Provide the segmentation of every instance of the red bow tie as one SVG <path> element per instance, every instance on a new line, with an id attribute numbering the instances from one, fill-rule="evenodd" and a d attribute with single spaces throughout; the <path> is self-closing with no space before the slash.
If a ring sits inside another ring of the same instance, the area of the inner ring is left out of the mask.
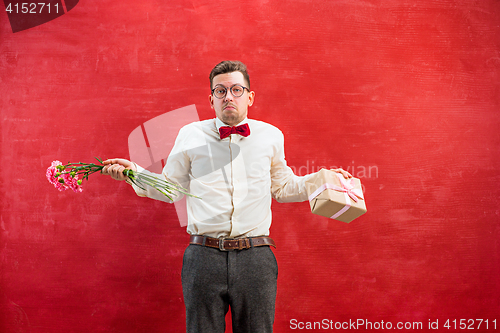
<path id="1" fill-rule="evenodd" d="M 227 137 L 231 134 L 239 134 L 245 137 L 246 137 L 251 134 L 250 133 L 250 129 L 247 123 L 237 126 L 231 126 L 233 127 L 227 126 L 223 126 L 219 128 L 220 138 L 221 139 L 223 139 Z"/>

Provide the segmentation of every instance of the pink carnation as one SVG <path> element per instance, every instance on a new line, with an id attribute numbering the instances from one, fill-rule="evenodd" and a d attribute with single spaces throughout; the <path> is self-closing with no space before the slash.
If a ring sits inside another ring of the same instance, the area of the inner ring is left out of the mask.
<path id="1" fill-rule="evenodd" d="M 81 185 L 81 181 L 78 176 L 74 173 L 74 178 L 68 170 L 62 170 L 58 169 L 58 166 L 64 166 L 60 161 L 56 160 L 51 163 L 51 166 L 47 168 L 46 177 L 50 183 L 54 185 L 54 187 L 60 191 L 64 191 L 69 188 L 76 192 L 82 192 L 83 189 Z M 70 171 L 74 171 L 71 168 Z"/>
<path id="2" fill-rule="evenodd" d="M 83 188 L 78 184 L 78 177 L 76 174 L 74 178 L 70 174 L 66 173 L 62 175 L 63 180 L 64 178 L 65 185 L 71 189 L 75 192 L 78 193 L 78 192 L 82 192 Z"/>
<path id="3" fill-rule="evenodd" d="M 69 187 L 65 185 L 67 184 L 62 183 L 58 181 L 55 183 L 54 184 L 55 188 L 59 190 L 60 191 L 64 191 Z M 58 180 L 61 179 L 63 178 L 58 178 Z"/>
<path id="4" fill-rule="evenodd" d="M 53 161 L 50 167 L 48 167 L 46 172 L 46 176 L 49 182 L 55 186 L 56 186 L 57 189 L 56 183 L 58 183 L 58 178 L 56 175 L 57 171 L 58 173 L 59 171 L 57 168 L 58 165 L 62 165 L 62 163 L 61 162 L 56 160 L 57 161 Z"/>

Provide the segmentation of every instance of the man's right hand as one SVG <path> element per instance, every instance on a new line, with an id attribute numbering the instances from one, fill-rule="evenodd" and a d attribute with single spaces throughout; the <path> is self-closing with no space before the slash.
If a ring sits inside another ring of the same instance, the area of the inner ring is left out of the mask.
<path id="1" fill-rule="evenodd" d="M 136 165 L 132 162 L 128 160 L 116 158 L 117 159 L 110 159 L 103 161 L 104 167 L 102 170 L 102 174 L 106 175 L 110 175 L 113 179 L 121 181 L 126 180 L 128 177 L 122 173 L 125 169 L 129 169 L 135 171 L 137 171 Z"/>

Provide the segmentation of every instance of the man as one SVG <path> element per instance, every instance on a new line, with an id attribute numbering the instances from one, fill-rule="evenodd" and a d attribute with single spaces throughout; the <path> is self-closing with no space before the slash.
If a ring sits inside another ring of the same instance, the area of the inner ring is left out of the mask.
<path id="1" fill-rule="evenodd" d="M 182 282 L 186 311 L 187 333 L 221 333 L 225 331 L 225 315 L 231 307 L 234 333 L 272 333 L 274 317 L 278 268 L 271 246 L 275 246 L 274 241 L 268 237 L 271 223 L 271 198 L 281 202 L 297 202 L 307 200 L 305 181 L 310 175 L 299 177 L 287 166 L 284 155 L 284 138 L 282 132 L 272 125 L 247 118 L 248 109 L 254 102 L 256 93 L 250 90 L 250 81 L 245 64 L 237 61 L 223 61 L 214 67 L 210 75 L 211 93 L 208 100 L 215 111 L 216 118 L 189 124 L 180 130 L 162 174 L 157 176 L 186 187 L 193 194 L 203 199 L 187 197 L 188 223 L 187 232 L 191 235 L 190 244 L 183 255 Z M 103 172 L 118 180 L 126 180 L 123 171 L 127 168 L 142 172 L 147 172 L 132 162 L 122 159 L 112 159 L 104 162 Z M 138 195 L 166 201 L 166 197 L 153 189 L 143 190 L 133 186 Z M 341 169 L 335 169 L 348 178 L 351 174 Z"/>

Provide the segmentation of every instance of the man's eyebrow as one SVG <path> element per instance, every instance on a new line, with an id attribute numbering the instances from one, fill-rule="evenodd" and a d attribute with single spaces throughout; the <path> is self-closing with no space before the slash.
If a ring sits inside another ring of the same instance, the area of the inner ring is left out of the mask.
<path id="1" fill-rule="evenodd" d="M 228 89 L 226 88 L 230 88 L 235 85 L 242 85 L 237 83 L 236 84 L 232 84 L 232 85 L 226 87 L 225 85 L 221 84 L 217 84 L 213 87 L 215 88 L 219 86 Z"/>

